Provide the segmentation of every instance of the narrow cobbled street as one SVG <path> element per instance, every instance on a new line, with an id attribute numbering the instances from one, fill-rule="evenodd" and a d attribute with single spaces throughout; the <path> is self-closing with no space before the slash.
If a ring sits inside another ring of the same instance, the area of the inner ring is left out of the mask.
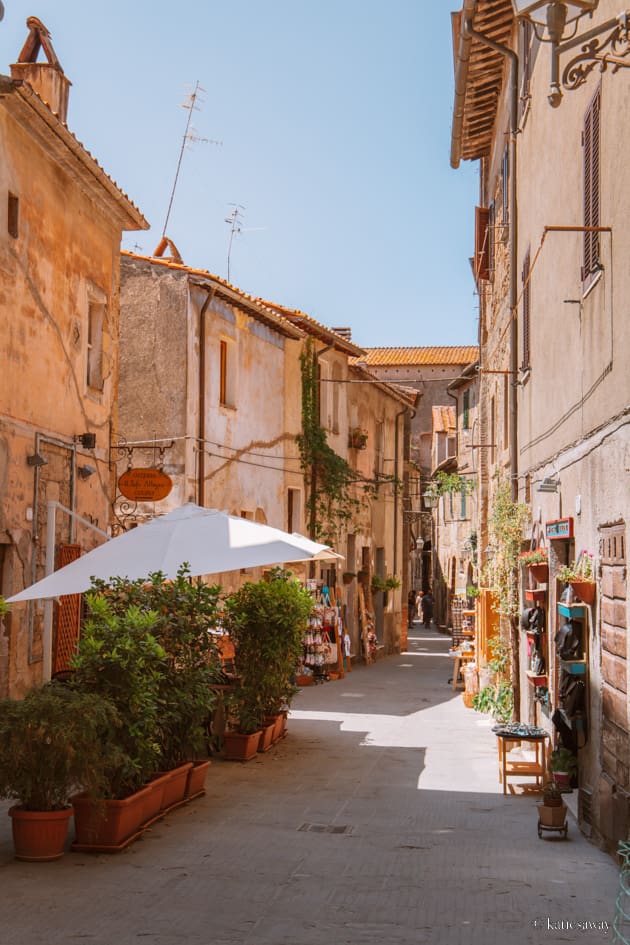
<path id="1" fill-rule="evenodd" d="M 449 684 L 448 637 L 416 627 L 410 634 L 409 652 L 357 668 L 340 681 L 304 689 L 294 701 L 286 740 L 248 764 L 215 761 L 208 774 L 206 795 L 158 823 L 124 853 L 108 856 L 70 853 L 54 864 L 29 864 L 13 860 L 9 818 L 0 817 L 0 855 L 2 899 L 0 945 L 52 945 L 86 941 L 92 945 L 370 945 L 535 943 L 611 941 L 617 874 L 613 861 L 587 841 L 571 818 L 568 840 L 537 838 L 535 800 L 532 796 L 503 796 L 499 787 L 495 740 L 488 721 L 466 707 Z M 561 922 L 608 924 L 608 931 L 562 930 Z"/>

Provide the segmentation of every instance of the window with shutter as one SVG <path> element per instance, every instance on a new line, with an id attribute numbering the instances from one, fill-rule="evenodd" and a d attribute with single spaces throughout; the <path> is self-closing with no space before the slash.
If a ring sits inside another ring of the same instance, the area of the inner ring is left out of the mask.
<path id="1" fill-rule="evenodd" d="M 495 264 L 495 248 L 494 241 L 496 217 L 496 210 L 494 200 L 489 207 L 487 234 L 488 260 L 488 278 L 492 279 L 494 274 Z"/>
<path id="2" fill-rule="evenodd" d="M 489 279 L 489 223 L 490 209 L 486 207 L 475 207 L 475 245 L 474 268 L 474 277 L 476 282 Z"/>
<path id="3" fill-rule="evenodd" d="M 463 393 L 463 421 L 462 428 L 467 431 L 470 427 L 470 391 L 468 390 Z"/>
<path id="4" fill-rule="evenodd" d="M 509 161 L 509 149 L 506 144 L 502 160 L 501 183 L 501 195 L 502 202 L 501 221 L 502 227 L 507 227 L 509 220 L 509 176 L 510 172 Z M 502 238 L 505 238 L 507 234 L 502 234 Z"/>
<path id="5" fill-rule="evenodd" d="M 600 227 L 600 133 L 601 85 L 593 97 L 585 115 L 582 138 L 583 152 L 584 223 L 584 227 Z M 583 257 L 582 278 L 586 289 L 596 274 L 601 268 L 600 251 L 600 233 L 585 231 L 583 235 Z"/>
<path id="6" fill-rule="evenodd" d="M 530 255 L 530 250 L 528 249 L 523 262 L 522 279 L 523 283 L 522 302 L 522 350 L 523 354 L 521 366 L 521 370 L 526 370 L 530 368 L 531 364 L 530 335 L 531 288 L 530 269 L 531 262 Z"/>

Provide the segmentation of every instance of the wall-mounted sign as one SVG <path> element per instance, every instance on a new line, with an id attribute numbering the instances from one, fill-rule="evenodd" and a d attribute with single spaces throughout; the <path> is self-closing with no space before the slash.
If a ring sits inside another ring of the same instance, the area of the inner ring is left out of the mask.
<path id="1" fill-rule="evenodd" d="M 547 539 L 551 540 L 560 539 L 568 539 L 573 537 L 573 518 L 568 518 L 545 522 L 545 532 Z"/>
<path id="2" fill-rule="evenodd" d="M 147 502 L 158 501 L 168 496 L 172 489 L 173 484 L 171 478 L 160 470 L 151 468 L 131 468 L 121 475 L 118 482 L 118 488 L 124 497 L 137 502 Z"/>

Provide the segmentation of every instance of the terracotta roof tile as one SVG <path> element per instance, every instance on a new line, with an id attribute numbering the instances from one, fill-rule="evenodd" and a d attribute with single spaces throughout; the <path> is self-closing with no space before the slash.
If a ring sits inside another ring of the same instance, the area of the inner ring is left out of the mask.
<path id="1" fill-rule="evenodd" d="M 292 323 L 313 336 L 334 344 L 336 348 L 352 356 L 359 356 L 359 360 L 364 361 L 363 353 L 364 349 L 334 330 L 324 325 L 300 310 L 294 310 L 276 303 L 260 299 L 261 303 L 272 308 Z M 351 361 L 357 359 L 351 357 Z"/>
<path id="2" fill-rule="evenodd" d="M 435 346 L 431 347 L 378 347 L 365 349 L 365 356 L 358 359 L 368 367 L 410 365 L 466 365 L 475 361 L 479 355 L 479 350 L 477 346 Z"/>
<path id="3" fill-rule="evenodd" d="M 125 203 L 134 218 L 138 229 L 149 229 L 149 225 L 139 209 L 131 199 L 107 173 L 93 155 L 69 128 L 67 124 L 38 93 L 30 84 L 22 80 L 5 79 L 5 87 L 17 92 L 24 101 L 29 102 L 37 109 L 37 105 L 45 107 L 45 112 L 40 111 L 40 116 L 45 117 L 47 112 L 63 130 L 59 135 L 71 149 L 91 162 L 96 172 L 94 176 L 98 178 L 117 198 Z"/>
<path id="4" fill-rule="evenodd" d="M 247 293 L 207 270 L 192 267 L 168 257 L 159 257 L 142 255 L 122 249 L 121 256 L 149 263 L 169 269 L 187 273 L 193 276 L 211 280 L 224 288 L 228 292 L 235 296 L 240 297 L 248 306 L 248 310 L 253 316 L 266 321 L 279 331 L 293 338 L 303 337 L 299 324 L 295 325 L 281 315 L 269 304 Z"/>
<path id="5" fill-rule="evenodd" d="M 456 428 L 455 406 L 445 406 L 437 405 L 432 407 L 432 424 L 434 432 L 445 432 L 447 433 L 454 432 Z"/>

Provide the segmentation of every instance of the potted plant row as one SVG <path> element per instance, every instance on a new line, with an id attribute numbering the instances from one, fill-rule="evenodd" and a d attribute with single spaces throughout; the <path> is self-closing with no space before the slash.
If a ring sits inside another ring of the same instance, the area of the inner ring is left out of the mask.
<path id="1" fill-rule="evenodd" d="M 224 737 L 225 757 L 231 760 L 251 760 L 259 751 L 265 751 L 283 735 L 287 709 L 296 690 L 294 682 L 295 672 L 302 650 L 302 639 L 313 604 L 310 594 L 287 571 L 277 568 L 271 571 L 267 580 L 247 583 L 225 601 L 224 625 L 235 647 L 235 670 L 239 683 L 228 702 L 228 729 Z"/>
<path id="2" fill-rule="evenodd" d="M 110 585 L 99 581 L 87 596 L 89 616 L 84 625 L 70 680 L 66 684 L 53 683 L 32 692 L 23 700 L 5 700 L 0 703 L 0 796 L 17 799 L 19 808 L 63 810 L 72 802 L 76 834 L 74 848 L 110 851 L 121 849 L 148 824 L 171 807 L 202 791 L 203 780 L 209 763 L 205 732 L 207 718 L 216 701 L 212 687 L 220 672 L 220 659 L 208 628 L 217 618 L 219 589 L 189 580 L 185 566 L 175 580 L 167 582 L 159 572 L 139 581 L 116 580 Z M 66 813 L 60 852 L 43 854 L 46 859 L 62 854 L 70 813 Z M 22 746 L 19 765 L 15 764 L 17 742 Z M 206 754 L 198 765 L 194 760 Z"/>

